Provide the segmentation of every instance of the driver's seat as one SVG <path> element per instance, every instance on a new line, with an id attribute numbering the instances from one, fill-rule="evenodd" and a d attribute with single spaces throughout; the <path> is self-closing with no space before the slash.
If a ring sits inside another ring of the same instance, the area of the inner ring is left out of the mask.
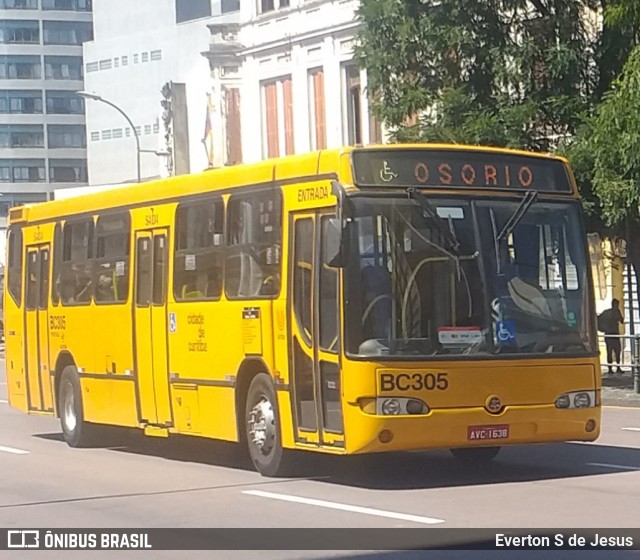
<path id="1" fill-rule="evenodd" d="M 391 276 L 387 269 L 377 266 L 370 265 L 362 268 L 363 292 L 363 310 L 362 323 L 364 339 L 390 339 L 392 303 Z"/>

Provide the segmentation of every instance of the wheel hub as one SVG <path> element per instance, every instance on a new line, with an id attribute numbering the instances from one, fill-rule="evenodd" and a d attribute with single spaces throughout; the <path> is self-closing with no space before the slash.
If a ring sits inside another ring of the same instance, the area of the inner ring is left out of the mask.
<path id="1" fill-rule="evenodd" d="M 77 423 L 77 419 L 75 407 L 74 394 L 73 388 L 70 384 L 65 387 L 64 400 L 63 416 L 65 424 L 69 431 L 74 431 L 76 427 Z"/>
<path id="2" fill-rule="evenodd" d="M 262 396 L 261 400 L 254 405 L 249 414 L 248 425 L 249 438 L 253 445 L 257 447 L 263 455 L 268 455 L 273 447 L 275 440 L 275 416 L 273 408 L 268 399 Z"/>

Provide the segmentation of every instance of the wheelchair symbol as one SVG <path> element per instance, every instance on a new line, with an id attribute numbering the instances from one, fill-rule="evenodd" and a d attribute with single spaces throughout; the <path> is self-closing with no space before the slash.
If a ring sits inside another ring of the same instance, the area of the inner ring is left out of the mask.
<path id="1" fill-rule="evenodd" d="M 497 323 L 496 336 L 499 342 L 505 343 L 509 343 L 515 341 L 515 327 L 511 321 L 498 321 Z"/>
<path id="2" fill-rule="evenodd" d="M 380 176 L 381 180 L 385 182 L 389 182 L 398 177 L 397 173 L 393 172 L 389 167 L 388 163 L 385 159 L 383 162 L 383 168 L 380 172 Z"/>

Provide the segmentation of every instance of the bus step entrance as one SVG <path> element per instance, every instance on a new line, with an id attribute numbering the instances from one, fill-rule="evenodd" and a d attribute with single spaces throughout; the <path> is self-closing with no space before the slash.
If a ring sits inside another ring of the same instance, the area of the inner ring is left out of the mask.
<path id="1" fill-rule="evenodd" d="M 148 425 L 144 427 L 144 434 L 147 436 L 154 437 L 169 438 L 169 432 L 167 428 L 158 426 Z"/>

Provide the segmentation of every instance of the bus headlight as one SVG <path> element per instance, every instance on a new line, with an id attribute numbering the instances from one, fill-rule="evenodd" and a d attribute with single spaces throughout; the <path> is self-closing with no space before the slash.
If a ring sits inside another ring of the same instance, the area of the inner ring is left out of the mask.
<path id="1" fill-rule="evenodd" d="M 584 392 L 576 394 L 574 398 L 574 404 L 576 408 L 586 408 L 591 406 L 591 400 L 589 394 Z"/>
<path id="2" fill-rule="evenodd" d="M 385 399 L 381 405 L 382 415 L 399 415 L 401 412 L 401 407 L 400 402 L 396 399 Z"/>
<path id="3" fill-rule="evenodd" d="M 396 415 L 424 415 L 429 413 L 429 407 L 422 400 L 414 398 L 376 398 L 376 414 L 385 416 Z M 366 413 L 370 411 L 363 407 Z"/>
<path id="4" fill-rule="evenodd" d="M 429 409 L 425 403 L 417 399 L 408 399 L 406 404 L 406 408 L 407 414 L 411 415 L 416 414 L 424 414 L 428 413 Z"/>
<path id="5" fill-rule="evenodd" d="M 597 406 L 599 403 L 598 395 L 596 391 L 580 391 L 563 394 L 556 399 L 555 406 L 560 409 L 581 408 L 588 408 Z"/>

